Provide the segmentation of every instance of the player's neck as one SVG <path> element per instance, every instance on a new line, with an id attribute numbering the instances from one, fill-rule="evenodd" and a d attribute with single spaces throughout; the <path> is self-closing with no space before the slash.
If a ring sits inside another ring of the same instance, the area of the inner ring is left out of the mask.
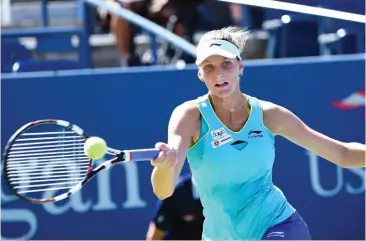
<path id="1" fill-rule="evenodd" d="M 231 112 L 239 111 L 245 109 L 247 105 L 247 97 L 239 90 L 235 90 L 230 96 L 223 98 L 221 98 L 211 94 L 209 94 L 214 109 L 224 110 L 228 110 Z"/>

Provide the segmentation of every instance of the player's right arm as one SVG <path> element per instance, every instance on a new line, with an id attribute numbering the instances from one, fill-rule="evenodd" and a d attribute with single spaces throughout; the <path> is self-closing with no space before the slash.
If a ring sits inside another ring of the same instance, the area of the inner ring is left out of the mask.
<path id="1" fill-rule="evenodd" d="M 197 130 L 200 118 L 200 114 L 194 101 L 188 101 L 175 108 L 171 116 L 168 129 L 168 143 L 157 143 L 155 147 L 162 150 L 157 158 L 151 161 L 151 162 L 154 167 L 151 178 L 153 190 L 156 196 L 160 199 L 164 199 L 171 196 L 173 194 L 175 186 L 185 161 L 188 149 L 191 145 L 193 141 L 193 137 Z"/>

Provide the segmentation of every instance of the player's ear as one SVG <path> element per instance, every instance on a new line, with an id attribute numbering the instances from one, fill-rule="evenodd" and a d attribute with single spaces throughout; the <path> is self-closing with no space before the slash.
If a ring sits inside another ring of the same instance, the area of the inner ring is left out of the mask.
<path id="1" fill-rule="evenodd" d="M 239 61 L 239 76 L 243 75 L 243 72 L 244 68 L 243 63 L 242 61 Z"/>
<path id="2" fill-rule="evenodd" d="M 202 74 L 200 70 L 199 69 L 197 74 L 199 79 L 203 82 L 204 82 L 204 80 L 202 76 Z"/>

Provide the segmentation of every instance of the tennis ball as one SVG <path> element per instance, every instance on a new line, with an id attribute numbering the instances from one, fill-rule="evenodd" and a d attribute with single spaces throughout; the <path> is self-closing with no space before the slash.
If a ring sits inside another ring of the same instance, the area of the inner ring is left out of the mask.
<path id="1" fill-rule="evenodd" d="M 86 141 L 84 145 L 84 152 L 90 159 L 94 160 L 101 159 L 107 152 L 107 145 L 105 141 L 101 138 L 97 137 L 89 137 Z"/>

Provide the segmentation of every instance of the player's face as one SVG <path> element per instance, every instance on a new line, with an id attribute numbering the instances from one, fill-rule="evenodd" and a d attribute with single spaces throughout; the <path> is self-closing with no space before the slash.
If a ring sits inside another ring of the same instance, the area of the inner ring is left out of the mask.
<path id="1" fill-rule="evenodd" d="M 208 89 L 215 95 L 222 98 L 227 97 L 234 91 L 239 88 L 239 74 L 243 71 L 243 67 L 242 63 L 235 58 L 235 59 L 226 58 L 221 56 L 210 56 L 199 66 L 198 77 L 203 81 L 204 81 Z"/>

